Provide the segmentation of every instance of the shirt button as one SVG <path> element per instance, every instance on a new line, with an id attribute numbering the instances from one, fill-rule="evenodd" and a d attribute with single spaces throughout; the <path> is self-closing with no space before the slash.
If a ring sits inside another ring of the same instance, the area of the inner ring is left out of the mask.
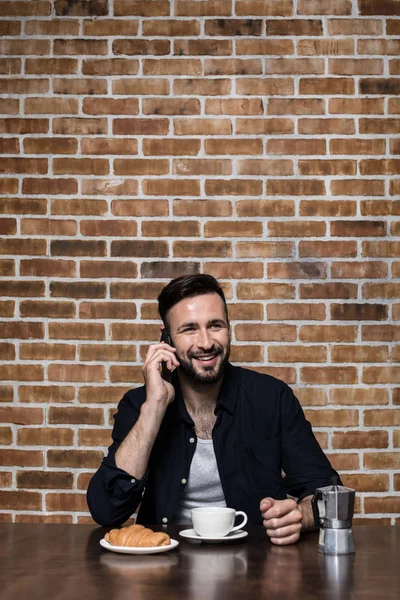
<path id="1" fill-rule="evenodd" d="M 136 483 L 136 479 L 135 478 L 131 478 L 131 480 L 130 480 L 132 484 Z"/>
<path id="2" fill-rule="evenodd" d="M 192 436 L 189 440 L 190 443 L 194 443 L 195 441 L 195 440 Z"/>
<path id="3" fill-rule="evenodd" d="M 187 481 L 184 477 L 181 481 L 182 484 L 186 484 L 187 482 Z"/>
<path id="4" fill-rule="evenodd" d="M 168 522 L 168 518 L 167 517 L 163 517 L 162 520 L 163 523 L 167 523 Z"/>

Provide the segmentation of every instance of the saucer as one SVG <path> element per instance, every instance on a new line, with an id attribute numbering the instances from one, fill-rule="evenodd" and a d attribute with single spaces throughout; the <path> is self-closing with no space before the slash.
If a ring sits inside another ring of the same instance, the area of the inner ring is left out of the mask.
<path id="1" fill-rule="evenodd" d="M 210 537 L 204 537 L 197 534 L 194 529 L 187 529 L 179 532 L 180 536 L 188 539 L 200 541 L 205 542 L 227 542 L 243 538 L 248 536 L 248 532 L 243 530 L 238 530 L 230 533 L 224 536 Z"/>
<path id="2" fill-rule="evenodd" d="M 166 552 L 175 548 L 180 544 L 177 540 L 171 539 L 171 543 L 167 546 L 147 547 L 136 547 L 116 546 L 112 545 L 103 538 L 100 541 L 100 545 L 104 548 L 110 551 L 123 554 L 152 554 Z"/>

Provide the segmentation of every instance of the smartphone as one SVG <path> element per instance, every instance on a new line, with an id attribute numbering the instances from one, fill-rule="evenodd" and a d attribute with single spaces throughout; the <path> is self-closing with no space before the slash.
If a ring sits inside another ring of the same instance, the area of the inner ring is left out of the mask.
<path id="1" fill-rule="evenodd" d="M 162 364 L 161 371 L 162 378 L 166 381 L 170 382 L 171 378 L 171 372 L 167 367 L 165 362 L 163 360 Z M 160 342 L 164 342 L 170 345 L 172 345 L 170 337 L 167 331 L 164 327 L 161 334 Z"/>

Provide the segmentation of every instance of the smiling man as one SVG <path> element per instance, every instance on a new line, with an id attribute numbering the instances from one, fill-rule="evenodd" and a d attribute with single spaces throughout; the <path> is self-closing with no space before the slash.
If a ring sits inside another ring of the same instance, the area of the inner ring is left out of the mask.
<path id="1" fill-rule="evenodd" d="M 124 523 L 140 505 L 137 522 L 145 524 L 190 523 L 190 509 L 201 506 L 225 506 L 245 511 L 251 523 L 263 524 L 271 541 L 282 546 L 297 541 L 301 532 L 314 528 L 310 499 L 316 488 L 330 485 L 332 476 L 337 476 L 318 444 L 297 400 L 288 385 L 270 376 L 233 366 L 229 362 L 231 332 L 224 293 L 218 282 L 209 275 L 182 276 L 170 282 L 159 294 L 159 312 L 164 325 L 162 341 L 149 347 L 143 367 L 145 386 L 129 391 L 119 403 L 113 431 L 113 442 L 106 457 L 90 482 L 87 497 L 92 517 L 102 525 L 112 526 Z"/>

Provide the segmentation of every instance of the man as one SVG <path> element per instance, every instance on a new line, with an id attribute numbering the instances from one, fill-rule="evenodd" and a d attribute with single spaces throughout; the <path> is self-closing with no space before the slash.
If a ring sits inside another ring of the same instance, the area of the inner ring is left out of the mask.
<path id="1" fill-rule="evenodd" d="M 145 386 L 129 391 L 119 404 L 113 431 L 113 442 L 106 457 L 90 482 L 87 495 L 89 508 L 95 520 L 105 526 L 119 525 L 126 521 L 140 504 L 137 522 L 149 524 L 190 523 L 190 509 L 196 506 L 227 506 L 246 512 L 250 522 L 263 524 L 272 543 L 284 545 L 297 541 L 302 531 L 314 528 L 310 499 L 315 489 L 330 484 L 332 476 L 337 476 L 318 444 L 298 402 L 287 385 L 270 376 L 233 366 L 228 362 L 231 333 L 223 290 L 215 279 L 207 274 L 181 277 L 171 281 L 159 294 L 159 312 L 164 324 L 164 341 L 150 346 L 143 367 Z"/>

